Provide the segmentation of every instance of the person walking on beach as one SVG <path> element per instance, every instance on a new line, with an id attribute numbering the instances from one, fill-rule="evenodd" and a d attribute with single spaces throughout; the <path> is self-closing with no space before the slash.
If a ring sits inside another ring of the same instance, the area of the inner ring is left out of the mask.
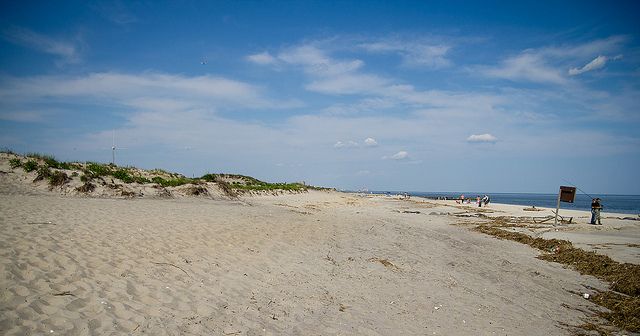
<path id="1" fill-rule="evenodd" d="M 591 224 L 595 225 L 597 220 L 598 225 L 601 225 L 600 212 L 602 208 L 601 202 L 600 198 L 595 198 L 593 199 L 592 200 L 591 207 L 591 211 L 592 215 L 590 223 Z"/>

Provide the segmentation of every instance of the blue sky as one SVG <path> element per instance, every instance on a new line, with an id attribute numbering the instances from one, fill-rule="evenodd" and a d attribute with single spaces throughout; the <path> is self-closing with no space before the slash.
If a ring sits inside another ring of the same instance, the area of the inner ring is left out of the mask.
<path id="1" fill-rule="evenodd" d="M 631 1 L 520 2 L 396 1 L 355 1 L 77 2 L 24 2 L 2 2 L 0 10 L 0 146 L 23 152 L 47 152 L 63 160 L 110 162 L 114 133 L 118 164 L 177 171 L 189 176 L 213 172 L 241 173 L 270 181 L 299 181 L 336 188 L 411 191 L 553 192 L 568 180 L 590 193 L 640 194 L 640 57 L 639 5 Z"/>

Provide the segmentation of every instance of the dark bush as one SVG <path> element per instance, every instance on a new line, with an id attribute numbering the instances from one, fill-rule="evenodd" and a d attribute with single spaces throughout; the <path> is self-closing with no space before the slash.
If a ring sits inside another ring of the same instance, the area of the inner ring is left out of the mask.
<path id="1" fill-rule="evenodd" d="M 67 170 L 72 168 L 70 164 L 65 162 L 61 162 L 57 161 L 54 157 L 49 156 L 45 156 L 43 159 L 46 165 L 51 168 L 60 169 L 67 169 Z"/>
<path id="2" fill-rule="evenodd" d="M 37 170 L 37 175 L 35 179 L 34 178 L 34 182 L 40 181 L 46 179 L 48 179 L 51 175 L 51 170 L 46 166 L 39 166 Z"/>
<path id="3" fill-rule="evenodd" d="M 209 182 L 215 182 L 218 177 L 218 175 L 216 174 L 205 174 L 199 179 Z"/>
<path id="4" fill-rule="evenodd" d="M 69 182 L 70 179 L 66 173 L 61 171 L 55 171 L 50 173 L 48 178 L 49 180 L 49 185 L 52 187 L 57 186 L 61 186 Z"/>
<path id="5" fill-rule="evenodd" d="M 81 192 L 88 193 L 92 192 L 95 188 L 95 186 L 93 183 L 89 182 L 85 182 L 82 186 L 76 188 L 77 191 Z"/>
<path id="6" fill-rule="evenodd" d="M 36 161 L 32 160 L 28 160 L 27 162 L 22 165 L 23 168 L 25 172 L 30 172 L 36 170 L 38 167 L 38 165 Z"/>
<path id="7" fill-rule="evenodd" d="M 207 189 L 203 186 L 199 185 L 195 185 L 190 187 L 186 190 L 187 195 L 196 196 L 203 195 L 207 195 L 209 194 Z"/>

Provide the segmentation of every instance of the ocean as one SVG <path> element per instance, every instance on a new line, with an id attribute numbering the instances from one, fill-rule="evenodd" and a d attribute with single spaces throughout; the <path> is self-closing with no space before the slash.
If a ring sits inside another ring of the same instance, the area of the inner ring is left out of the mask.
<path id="1" fill-rule="evenodd" d="M 516 193 L 490 193 L 491 202 L 516 205 L 555 208 L 557 203 L 557 194 Z M 628 214 L 640 214 L 640 195 L 616 195 L 594 194 L 593 197 L 599 197 L 603 206 L 603 211 L 608 212 Z M 462 193 L 467 198 L 474 200 L 477 195 L 482 196 L 486 193 L 468 192 L 409 192 L 410 195 L 421 197 L 439 197 L 458 198 Z M 591 197 L 581 194 L 577 194 L 573 203 L 569 203 L 561 202 L 560 209 L 591 210 Z M 387 192 L 373 192 L 383 194 Z M 397 192 L 390 192 L 393 194 L 399 193 Z"/>

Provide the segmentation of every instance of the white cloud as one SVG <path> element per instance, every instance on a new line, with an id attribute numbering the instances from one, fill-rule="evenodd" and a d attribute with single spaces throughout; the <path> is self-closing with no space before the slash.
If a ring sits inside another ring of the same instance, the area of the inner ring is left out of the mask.
<path id="1" fill-rule="evenodd" d="M 366 146 L 373 147 L 378 145 L 377 141 L 374 139 L 369 137 L 364 140 L 364 143 Z"/>
<path id="2" fill-rule="evenodd" d="M 467 138 L 467 142 L 476 143 L 495 143 L 498 139 L 494 136 L 490 134 L 486 133 L 485 134 L 481 134 L 477 135 L 473 134 L 471 135 Z"/>
<path id="3" fill-rule="evenodd" d="M 254 63 L 262 65 L 266 65 L 273 64 L 276 62 L 276 58 L 267 52 L 264 52 L 260 53 L 247 56 L 246 59 L 251 62 Z"/>
<path id="4" fill-rule="evenodd" d="M 480 72 L 490 77 L 496 77 L 516 81 L 521 80 L 542 83 L 564 84 L 566 81 L 558 70 L 548 65 L 544 57 L 540 53 L 525 52 L 517 56 L 505 59 L 500 66 L 480 68 Z"/>
<path id="5" fill-rule="evenodd" d="M 378 92 L 382 90 L 387 82 L 388 81 L 375 75 L 361 74 L 346 74 L 314 81 L 305 86 L 307 90 L 326 94 L 348 95 L 346 94 L 370 94 Z"/>
<path id="6" fill-rule="evenodd" d="M 83 99 L 95 99 L 112 103 L 140 107 L 161 108 L 167 100 L 180 104 L 206 106 L 212 107 L 232 104 L 238 106 L 253 108 L 285 108 L 298 107 L 302 104 L 298 101 L 273 101 L 265 98 L 260 88 L 244 82 L 209 75 L 192 77 L 160 73 L 127 74 L 119 73 L 95 73 L 77 77 L 55 76 L 45 76 L 25 78 L 0 77 L 0 98 L 7 100 L 28 101 L 47 100 L 58 98 L 75 97 Z"/>
<path id="7" fill-rule="evenodd" d="M 354 72 L 363 66 L 364 62 L 358 59 L 342 61 L 337 61 L 326 55 L 324 51 L 312 45 L 302 45 L 284 51 L 278 55 L 278 59 L 286 63 L 294 65 L 301 65 L 304 69 L 306 73 L 313 76 L 326 77 L 336 76 Z"/>
<path id="8" fill-rule="evenodd" d="M 514 81 L 524 81 L 540 83 L 567 84 L 568 80 L 564 76 L 568 63 L 583 59 L 592 55 L 619 52 L 623 43 L 629 39 L 624 36 L 612 36 L 608 38 L 595 40 L 586 43 L 575 45 L 550 46 L 534 49 L 528 49 L 523 51 L 518 55 L 507 58 L 498 66 L 484 67 L 476 67 L 477 71 L 485 76 L 508 79 Z M 582 68 L 571 68 L 567 74 L 573 76 L 589 71 L 601 68 L 609 61 L 613 59 L 620 59 L 622 55 L 611 58 L 604 56 L 598 56 Z"/>
<path id="9" fill-rule="evenodd" d="M 605 56 L 600 55 L 587 64 L 580 68 L 572 68 L 568 71 L 569 75 L 575 76 L 586 72 L 602 68 L 611 60 L 617 60 L 622 58 L 622 55 L 619 55 L 612 58 Z"/>
<path id="10" fill-rule="evenodd" d="M 575 45 L 551 46 L 540 48 L 537 52 L 546 57 L 567 58 L 578 58 L 583 59 L 594 55 L 612 53 L 617 52 L 628 39 L 626 36 L 617 35 L 606 38 L 594 40 L 586 43 Z"/>
<path id="11" fill-rule="evenodd" d="M 359 147 L 359 145 L 357 142 L 353 141 L 349 140 L 351 141 L 341 142 L 343 141 L 338 141 L 334 144 L 334 148 L 348 148 Z"/>
<path id="12" fill-rule="evenodd" d="M 405 151 L 400 151 L 395 154 L 391 156 L 384 156 L 383 159 L 400 160 L 404 160 L 409 158 L 409 153 Z"/>
<path id="13" fill-rule="evenodd" d="M 3 37 L 10 42 L 21 45 L 25 47 L 33 49 L 37 51 L 57 56 L 65 63 L 77 63 L 81 61 L 81 59 L 77 45 L 69 41 L 56 39 L 33 31 L 22 27 L 13 27 L 3 31 Z"/>
<path id="14" fill-rule="evenodd" d="M 367 51 L 377 53 L 398 53 L 402 58 L 405 65 L 412 66 L 422 66 L 432 68 L 441 68 L 451 65 L 451 61 L 445 57 L 451 48 L 449 45 L 441 44 L 433 44 L 417 42 L 408 42 L 400 40 L 389 39 L 375 42 L 359 44 L 359 47 Z"/>

